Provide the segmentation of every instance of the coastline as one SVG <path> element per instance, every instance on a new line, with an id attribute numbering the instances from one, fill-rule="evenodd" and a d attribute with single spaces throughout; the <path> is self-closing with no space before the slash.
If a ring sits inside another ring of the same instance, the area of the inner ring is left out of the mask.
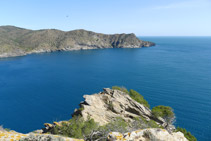
<path id="1" fill-rule="evenodd" d="M 58 52 L 74 51 L 83 50 L 101 49 L 105 49 L 114 48 L 116 47 L 108 47 L 104 48 L 96 47 L 90 47 L 86 46 L 88 47 L 78 47 L 70 48 L 54 49 L 50 49 L 44 50 L 44 49 L 29 51 L 31 52 L 22 52 L 18 54 L 16 53 L 4 53 L 0 54 L 0 59 L 6 58 L 19 57 L 28 55 L 33 54 L 45 53 Z M 154 44 L 152 45 L 140 47 L 121 47 L 124 48 L 136 48 L 151 47 L 156 45 Z"/>

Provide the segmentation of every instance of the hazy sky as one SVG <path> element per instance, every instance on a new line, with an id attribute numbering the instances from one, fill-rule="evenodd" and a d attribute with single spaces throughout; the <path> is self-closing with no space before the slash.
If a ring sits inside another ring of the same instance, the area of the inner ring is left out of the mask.
<path id="1" fill-rule="evenodd" d="M 0 25 L 13 25 L 26 28 L 33 29 L 55 28 L 67 31 L 75 29 L 84 29 L 104 33 L 130 33 L 132 32 L 140 36 L 169 36 L 167 35 L 176 36 L 211 36 L 211 0 L 0 0 Z"/>

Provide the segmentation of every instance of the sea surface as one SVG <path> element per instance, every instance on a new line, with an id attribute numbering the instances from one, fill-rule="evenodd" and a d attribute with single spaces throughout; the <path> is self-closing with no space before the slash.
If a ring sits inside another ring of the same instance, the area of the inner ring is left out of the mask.
<path id="1" fill-rule="evenodd" d="M 211 37 L 140 37 L 141 39 L 155 42 L 157 44 L 155 47 L 135 49 L 111 49 L 89 50 L 35 54 L 20 57 L 1 59 L 0 62 L 0 125 L 17 131 L 26 133 L 43 127 L 43 123 L 70 119 L 73 111 L 83 99 L 83 94 L 92 94 L 102 91 L 102 88 L 111 87 L 114 85 L 124 86 L 130 89 L 134 89 L 142 94 L 152 107 L 158 105 L 164 105 L 171 106 L 176 114 L 176 125 L 185 128 L 197 137 L 199 141 L 211 141 Z"/>

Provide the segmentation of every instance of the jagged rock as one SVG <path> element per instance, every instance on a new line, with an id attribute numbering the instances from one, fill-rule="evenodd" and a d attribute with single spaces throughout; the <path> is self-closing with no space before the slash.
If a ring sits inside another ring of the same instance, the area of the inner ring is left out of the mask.
<path id="1" fill-rule="evenodd" d="M 166 130 L 165 129 L 155 128 L 151 128 L 149 129 L 145 129 L 131 132 L 123 134 L 122 134 L 118 132 L 113 132 L 109 133 L 108 137 L 108 141 L 188 141 L 184 136 L 184 134 L 180 132 L 174 132 L 171 134 Z"/>
<path id="2" fill-rule="evenodd" d="M 62 126 L 62 123 L 64 123 L 68 124 L 70 122 L 64 121 L 61 121 L 57 122 L 53 122 L 53 124 L 48 123 L 44 123 L 44 125 L 45 127 L 41 129 L 43 130 L 37 130 L 33 132 L 40 133 L 46 133 L 52 129 L 56 126 Z"/>
<path id="3" fill-rule="evenodd" d="M 123 92 L 118 90 L 114 90 L 109 88 L 105 88 L 104 91 L 97 94 L 89 95 L 84 95 L 85 100 L 84 101 L 80 103 L 80 108 L 73 113 L 73 117 L 74 115 L 78 115 L 80 114 L 86 121 L 89 117 L 93 119 L 101 125 L 104 125 L 110 122 L 114 119 L 118 117 L 122 117 L 125 121 L 129 122 L 133 121 L 135 117 L 140 117 L 140 116 L 148 120 L 152 119 L 162 125 L 166 123 L 165 122 L 162 118 L 157 118 L 153 117 L 150 109 L 132 99 L 129 95 Z"/>

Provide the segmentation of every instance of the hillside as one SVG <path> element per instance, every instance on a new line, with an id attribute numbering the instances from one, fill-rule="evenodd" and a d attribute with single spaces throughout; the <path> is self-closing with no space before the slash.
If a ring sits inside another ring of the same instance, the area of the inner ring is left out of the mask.
<path id="1" fill-rule="evenodd" d="M 136 48 L 154 46 L 155 44 L 151 42 L 139 40 L 133 33 L 129 34 L 115 34 L 111 35 L 96 33 L 90 31 L 82 30 L 75 30 L 66 32 L 64 31 L 54 29 L 38 30 L 32 30 L 11 26 L 0 26 L 0 58 L 5 57 L 21 56 L 33 53 L 45 52 L 60 51 L 74 50 L 89 49 L 113 48 Z"/>

